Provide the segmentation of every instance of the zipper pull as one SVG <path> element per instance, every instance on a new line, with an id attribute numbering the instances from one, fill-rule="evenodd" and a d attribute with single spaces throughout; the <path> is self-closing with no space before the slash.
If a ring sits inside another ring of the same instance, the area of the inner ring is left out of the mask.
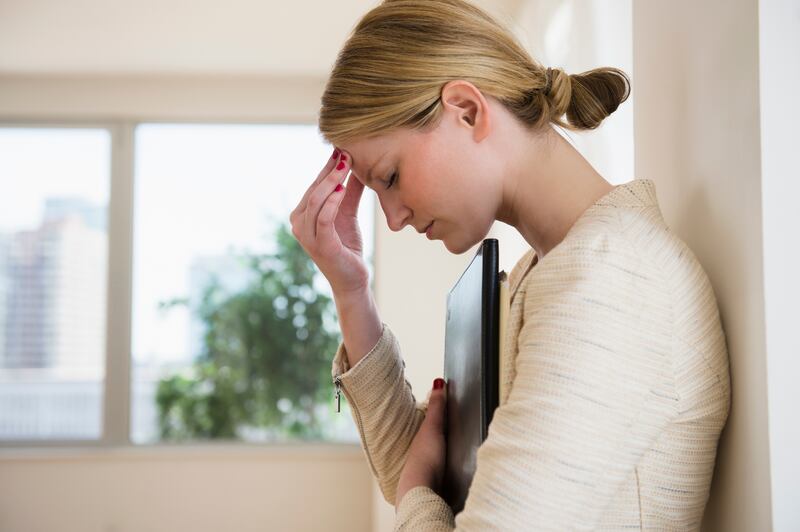
<path id="1" fill-rule="evenodd" d="M 338 376 L 336 377 L 335 377 L 334 381 L 336 388 L 335 398 L 337 403 L 337 413 L 341 412 L 340 411 L 340 398 L 341 400 L 340 377 Z"/>

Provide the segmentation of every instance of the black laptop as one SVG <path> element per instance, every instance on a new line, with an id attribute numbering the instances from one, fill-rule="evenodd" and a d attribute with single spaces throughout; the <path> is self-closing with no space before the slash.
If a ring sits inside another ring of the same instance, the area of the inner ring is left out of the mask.
<path id="1" fill-rule="evenodd" d="M 444 373 L 447 389 L 447 441 L 446 464 L 442 496 L 456 515 L 462 510 L 476 469 L 476 457 L 478 448 L 486 438 L 493 413 L 498 404 L 498 385 L 500 290 L 498 240 L 489 238 L 483 241 L 473 258 L 448 294 L 445 343 Z"/>

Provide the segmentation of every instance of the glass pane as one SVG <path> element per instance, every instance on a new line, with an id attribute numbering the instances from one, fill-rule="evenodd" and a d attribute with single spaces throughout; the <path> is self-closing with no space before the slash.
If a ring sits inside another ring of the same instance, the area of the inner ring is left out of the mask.
<path id="1" fill-rule="evenodd" d="M 344 400 L 341 413 L 336 413 L 330 374 L 331 360 L 340 337 L 329 286 L 293 238 L 287 217 L 332 153 L 332 147 L 322 142 L 315 125 L 209 125 L 143 124 L 136 128 L 132 356 L 132 438 L 135 443 L 219 439 L 267 442 L 294 440 L 358 441 L 358 435 Z M 364 193 L 359 211 L 367 261 L 371 269 L 374 195 Z"/>
<path id="2" fill-rule="evenodd" d="M 103 129 L 0 128 L 0 439 L 95 439 L 101 436 L 102 394 L 105 364 L 107 252 L 107 215 L 110 181 L 110 133 Z"/>

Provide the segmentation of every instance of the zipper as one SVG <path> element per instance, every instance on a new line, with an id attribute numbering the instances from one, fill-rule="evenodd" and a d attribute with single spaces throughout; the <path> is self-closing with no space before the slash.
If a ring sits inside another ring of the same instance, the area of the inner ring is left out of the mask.
<path id="1" fill-rule="evenodd" d="M 334 379 L 334 383 L 336 388 L 335 397 L 337 408 L 336 412 L 340 414 L 340 402 L 341 390 L 341 386 L 340 384 L 341 380 L 340 376 L 337 375 Z"/>
<path id="2" fill-rule="evenodd" d="M 378 474 L 373 462 L 367 445 L 360 414 L 353 401 L 346 391 L 341 381 L 341 376 L 338 375 L 334 377 L 333 381 L 336 387 L 335 398 L 337 402 L 337 413 L 340 412 L 340 405 L 341 393 L 343 392 L 348 402 L 351 406 L 350 410 L 354 413 L 357 425 L 362 442 L 364 450 L 375 479 L 379 479 Z"/>

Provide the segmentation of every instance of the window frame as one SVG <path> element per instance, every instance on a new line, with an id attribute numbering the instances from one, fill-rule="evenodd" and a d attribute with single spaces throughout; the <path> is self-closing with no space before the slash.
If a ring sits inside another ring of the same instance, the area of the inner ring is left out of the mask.
<path id="1" fill-rule="evenodd" d="M 173 119 L 50 120 L 32 119 L 0 120 L 0 128 L 84 129 L 104 129 L 109 132 L 111 141 L 108 216 L 108 246 L 106 290 L 105 365 L 101 413 L 102 423 L 100 437 L 96 439 L 0 439 L 0 451 L 7 452 L 46 450 L 60 451 L 70 448 L 79 450 L 122 448 L 128 450 L 139 449 L 204 448 L 223 449 L 270 448 L 283 449 L 289 446 L 351 448 L 358 447 L 358 442 L 293 442 L 274 444 L 240 441 L 209 441 L 134 443 L 131 438 L 131 363 L 132 293 L 135 156 L 135 135 L 137 126 L 145 124 L 248 125 L 276 125 L 278 122 L 211 119 L 193 120 L 177 118 Z M 285 122 L 297 125 L 314 125 L 306 121 L 290 121 Z"/>

